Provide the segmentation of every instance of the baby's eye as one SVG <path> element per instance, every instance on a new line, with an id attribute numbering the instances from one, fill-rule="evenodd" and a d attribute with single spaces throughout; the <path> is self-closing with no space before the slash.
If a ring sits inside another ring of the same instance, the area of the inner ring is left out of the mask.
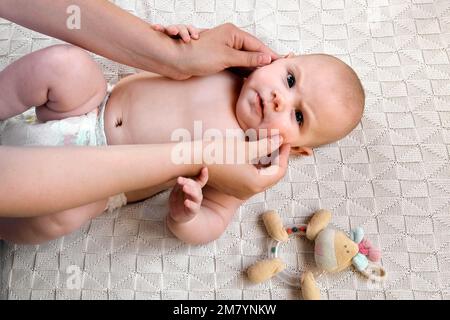
<path id="1" fill-rule="evenodd" d="M 287 81 L 289 88 L 291 88 L 295 85 L 296 79 L 295 81 L 295 76 L 290 73 L 287 76 Z"/>
<path id="2" fill-rule="evenodd" d="M 296 120 L 299 125 L 301 125 L 303 122 L 303 115 L 301 111 L 296 111 L 295 114 Z"/>

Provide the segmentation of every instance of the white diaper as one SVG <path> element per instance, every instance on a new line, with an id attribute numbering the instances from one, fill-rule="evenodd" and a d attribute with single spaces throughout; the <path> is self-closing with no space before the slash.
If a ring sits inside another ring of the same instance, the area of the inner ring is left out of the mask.
<path id="1" fill-rule="evenodd" d="M 107 145 L 106 136 L 104 130 L 104 110 L 110 94 L 112 87 L 109 87 L 108 93 L 99 108 L 81 116 L 68 118 L 62 120 L 50 121 L 42 123 L 37 120 L 35 110 L 33 108 L 18 116 L 4 121 L 0 121 L 0 145 L 11 146 L 66 146 L 70 145 L 83 146 L 102 146 Z M 105 210 L 112 211 L 125 205 L 127 201 L 124 193 L 110 198 Z"/>

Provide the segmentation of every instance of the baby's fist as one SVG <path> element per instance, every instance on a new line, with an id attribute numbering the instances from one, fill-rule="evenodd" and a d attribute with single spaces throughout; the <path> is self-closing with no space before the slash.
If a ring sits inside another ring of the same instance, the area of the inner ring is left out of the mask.
<path id="1" fill-rule="evenodd" d="M 197 178 L 193 179 L 181 177 L 177 178 L 177 183 L 174 187 L 169 197 L 170 217 L 176 222 L 183 223 L 191 220 L 200 212 L 203 199 L 202 189 L 206 184 L 208 180 L 208 169 L 204 167 Z"/>

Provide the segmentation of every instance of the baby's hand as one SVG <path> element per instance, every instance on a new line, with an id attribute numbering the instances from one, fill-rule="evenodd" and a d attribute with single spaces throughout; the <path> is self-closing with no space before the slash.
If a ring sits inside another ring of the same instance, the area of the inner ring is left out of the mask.
<path id="1" fill-rule="evenodd" d="M 191 39 L 198 40 L 199 38 L 199 34 L 206 29 L 199 29 L 191 25 L 184 25 L 182 24 L 172 25 L 165 27 L 159 24 L 152 24 L 152 28 L 156 31 L 162 32 L 174 38 L 181 38 L 185 43 L 189 43 Z"/>
<path id="2" fill-rule="evenodd" d="M 200 213 L 203 198 L 202 189 L 206 184 L 208 180 L 208 170 L 205 166 L 201 171 L 199 176 L 195 179 L 180 177 L 177 179 L 177 183 L 174 187 L 169 198 L 170 216 L 175 222 L 182 223 L 192 220 L 196 214 Z"/>

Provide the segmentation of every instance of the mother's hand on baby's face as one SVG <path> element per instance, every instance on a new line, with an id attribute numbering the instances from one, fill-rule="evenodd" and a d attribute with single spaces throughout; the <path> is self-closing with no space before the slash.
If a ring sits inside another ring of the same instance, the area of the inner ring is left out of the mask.
<path id="1" fill-rule="evenodd" d="M 221 165 L 216 164 L 208 165 L 209 171 L 209 179 L 208 184 L 220 191 L 226 193 L 242 200 L 245 200 L 256 194 L 264 191 L 278 182 L 285 174 L 287 170 L 290 149 L 290 145 L 286 144 L 280 146 L 279 139 L 262 139 L 258 141 L 248 142 L 239 142 L 246 144 L 247 156 L 247 164 Z M 265 156 L 269 153 L 275 153 L 278 155 L 271 160 L 270 166 L 260 168 L 250 163 Z"/>
<path id="2" fill-rule="evenodd" d="M 274 52 L 258 39 L 252 35 L 242 30 L 230 23 L 227 23 L 200 33 L 199 39 L 188 43 L 179 42 L 175 49 L 176 53 L 175 60 L 177 72 L 171 77 L 178 79 L 185 79 L 191 76 L 201 76 L 219 72 L 225 69 L 233 67 L 255 68 L 269 64 L 274 60 L 278 59 L 279 55 Z"/>

